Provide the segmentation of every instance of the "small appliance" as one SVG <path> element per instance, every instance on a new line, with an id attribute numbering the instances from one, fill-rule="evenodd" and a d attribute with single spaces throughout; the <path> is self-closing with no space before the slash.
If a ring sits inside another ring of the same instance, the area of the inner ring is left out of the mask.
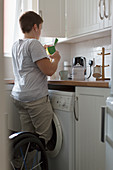
<path id="1" fill-rule="evenodd" d="M 78 63 L 74 66 L 73 65 L 72 72 L 72 80 L 75 80 L 78 81 L 76 80 L 81 81 L 85 79 L 84 68 L 83 66 Z"/>
<path id="2" fill-rule="evenodd" d="M 86 75 L 86 58 L 82 56 L 77 56 L 79 57 L 73 57 L 73 60 L 72 63 L 74 67 L 76 64 L 79 64 L 84 67 L 84 75 Z"/>
<path id="3" fill-rule="evenodd" d="M 51 151 L 50 155 L 48 155 L 49 170 L 75 170 L 75 165 L 76 167 L 75 160 L 75 148 L 76 144 L 75 135 L 76 128 L 75 113 L 75 92 L 71 92 L 54 90 L 49 90 L 50 101 L 52 105 L 54 112 L 56 116 L 59 121 L 60 122 L 56 124 L 56 129 L 58 129 L 58 126 L 61 130 L 61 131 L 59 130 L 60 133 L 57 133 L 56 140 L 56 145 L 55 150 Z M 57 155 L 56 153 L 57 151 Z"/>

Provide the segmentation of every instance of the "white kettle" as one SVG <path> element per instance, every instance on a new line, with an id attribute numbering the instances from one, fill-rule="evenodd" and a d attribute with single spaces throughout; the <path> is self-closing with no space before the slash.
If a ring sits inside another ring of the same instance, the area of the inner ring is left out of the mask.
<path id="1" fill-rule="evenodd" d="M 81 81 L 85 79 L 84 71 L 84 67 L 82 66 L 78 63 L 74 66 L 73 65 L 72 72 L 72 80 L 76 80 Z"/>

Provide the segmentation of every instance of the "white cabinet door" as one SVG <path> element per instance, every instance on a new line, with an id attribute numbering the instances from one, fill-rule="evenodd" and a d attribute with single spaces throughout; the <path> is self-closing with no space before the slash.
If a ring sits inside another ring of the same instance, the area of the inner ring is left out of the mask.
<path id="1" fill-rule="evenodd" d="M 68 37 L 72 37 L 78 35 L 79 35 L 93 31 L 99 30 L 102 24 L 102 20 L 100 23 L 99 21 L 99 17 L 97 16 L 98 12 L 98 1 L 96 0 L 67 0 L 67 35 Z"/>
<path id="2" fill-rule="evenodd" d="M 113 0 L 67 0 L 67 33 L 67 37 L 72 37 L 80 35 L 85 34 L 92 32 L 103 30 L 103 29 L 111 26 L 111 1 Z M 109 15 L 107 18 L 104 15 L 104 14 Z M 103 19 L 100 19 L 100 14 L 102 18 L 103 16 Z M 105 1 L 105 8 L 103 5 Z M 100 7 L 99 5 L 100 3 Z M 104 12 L 105 9 L 105 13 Z"/>
<path id="3" fill-rule="evenodd" d="M 78 121 L 76 121 L 76 159 L 77 157 L 76 164 L 76 169 L 79 170 L 105 170 L 105 144 L 101 142 L 101 106 L 105 105 L 106 97 L 110 93 L 109 89 L 96 88 L 82 87 L 77 87 L 76 90 L 76 95 L 78 98 L 78 110 L 77 108 L 78 116 Z"/>
<path id="4" fill-rule="evenodd" d="M 42 0 L 38 0 L 38 7 L 39 13 L 42 17 L 44 21 L 43 24 L 42 32 L 41 36 L 46 37 L 65 37 L 65 0 L 46 0 L 48 1 Z"/>
<path id="5" fill-rule="evenodd" d="M 101 23 L 101 25 L 100 29 L 104 29 L 109 28 L 112 26 L 112 12 L 111 8 L 112 6 L 112 0 L 97 0 L 99 5 L 99 8 L 98 13 L 99 11 L 98 15 L 99 19 L 99 23 Z"/>

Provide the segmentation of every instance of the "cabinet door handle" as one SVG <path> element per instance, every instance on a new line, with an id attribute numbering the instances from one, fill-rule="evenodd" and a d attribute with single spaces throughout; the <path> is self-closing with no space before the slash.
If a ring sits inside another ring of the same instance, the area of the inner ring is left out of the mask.
<path id="1" fill-rule="evenodd" d="M 103 142 L 105 142 L 105 138 L 106 126 L 106 111 L 107 107 L 106 106 L 102 106 L 101 109 L 101 142 L 105 143 Z"/>
<path id="2" fill-rule="evenodd" d="M 101 20 L 105 19 L 103 18 L 105 17 L 101 15 L 101 4 L 102 0 L 100 0 L 99 3 L 99 15 Z M 104 3 L 103 4 L 104 6 Z"/>
<path id="3" fill-rule="evenodd" d="M 108 17 L 108 15 L 106 13 L 106 4 L 105 0 L 103 1 L 104 9 L 104 15 L 107 19 Z"/>
<path id="4" fill-rule="evenodd" d="M 74 109 L 74 115 L 77 122 L 79 119 L 78 106 L 78 98 L 79 97 L 75 96 L 75 100 Z"/>

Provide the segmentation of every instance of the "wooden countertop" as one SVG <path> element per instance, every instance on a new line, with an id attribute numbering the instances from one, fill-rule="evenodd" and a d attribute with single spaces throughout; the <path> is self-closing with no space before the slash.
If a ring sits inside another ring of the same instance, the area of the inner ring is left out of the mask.
<path id="1" fill-rule="evenodd" d="M 96 81 L 92 81 L 88 80 L 80 81 L 66 80 L 50 80 L 49 79 L 48 84 L 55 85 L 62 85 L 75 86 L 79 86 L 92 87 L 96 87 L 109 88 L 109 81 L 99 81 L 101 80 Z"/>
<path id="2" fill-rule="evenodd" d="M 109 88 L 109 81 L 105 80 L 107 81 L 99 81 L 101 80 L 97 81 L 92 81 L 88 80 L 80 81 L 66 80 L 48 80 L 48 84 L 51 85 L 56 85 L 71 86 L 77 86 L 92 87 L 96 87 L 105 88 Z M 5 80 L 5 84 L 14 84 L 14 80 Z"/>

